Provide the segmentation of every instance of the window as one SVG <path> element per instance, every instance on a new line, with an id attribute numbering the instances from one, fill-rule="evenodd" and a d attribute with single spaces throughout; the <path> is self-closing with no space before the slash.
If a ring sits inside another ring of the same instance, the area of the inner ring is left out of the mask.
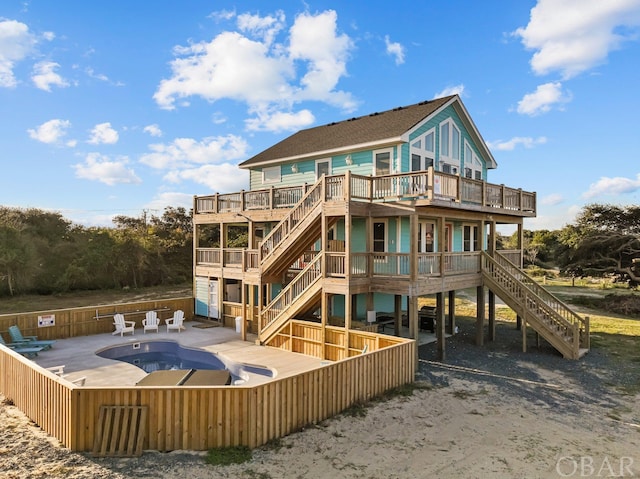
<path id="1" fill-rule="evenodd" d="M 279 165 L 274 167 L 262 168 L 262 183 L 277 183 L 281 181 L 281 168 Z"/>
<path id="2" fill-rule="evenodd" d="M 471 146 L 465 139 L 464 146 L 464 153 L 465 177 L 469 178 L 473 178 L 478 180 L 482 180 L 482 164 L 479 158 L 471 147 Z"/>
<path id="3" fill-rule="evenodd" d="M 418 226 L 418 253 L 430 252 L 434 252 L 435 250 L 436 239 L 435 234 L 435 223 L 431 221 L 419 221 Z"/>
<path id="4" fill-rule="evenodd" d="M 383 175 L 387 175 L 391 173 L 391 158 L 392 150 L 384 150 L 380 151 L 374 152 L 374 175 L 377 176 Z"/>
<path id="5" fill-rule="evenodd" d="M 418 171 L 425 170 L 434 165 L 435 151 L 435 129 L 431 128 L 425 135 L 420 137 L 411 144 L 411 171 Z"/>
<path id="6" fill-rule="evenodd" d="M 446 157 L 450 156 L 449 124 L 450 123 L 443 123 L 440 127 L 440 155 Z"/>
<path id="7" fill-rule="evenodd" d="M 378 222 L 373 222 L 373 252 L 386 252 L 387 248 L 387 233 L 386 222 L 382 221 Z"/>
<path id="8" fill-rule="evenodd" d="M 461 134 L 459 129 L 451 119 L 449 119 L 440 124 L 440 155 L 442 160 L 448 163 L 452 163 L 457 167 L 459 167 L 461 156 Z"/>
<path id="9" fill-rule="evenodd" d="M 479 251 L 478 234 L 478 226 L 470 225 L 463 225 L 463 251 Z"/>
<path id="10" fill-rule="evenodd" d="M 325 160 L 317 160 L 315 165 L 316 175 L 316 180 L 320 178 L 321 176 L 325 175 L 327 176 L 331 174 L 331 162 L 330 158 Z"/>

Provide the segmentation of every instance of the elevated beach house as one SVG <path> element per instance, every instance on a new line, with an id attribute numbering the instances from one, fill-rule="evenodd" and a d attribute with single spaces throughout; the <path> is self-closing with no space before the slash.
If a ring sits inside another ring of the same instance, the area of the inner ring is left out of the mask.
<path id="1" fill-rule="evenodd" d="M 299 131 L 239 165 L 250 171 L 250 190 L 194 197 L 194 286 L 197 315 L 216 319 L 238 329 L 245 339 L 248 331 L 257 335 L 259 343 L 314 354 L 333 361 L 363 352 L 349 341 L 349 331 L 361 329 L 417 339 L 422 331 L 435 333 L 441 358 L 445 356 L 445 337 L 455 332 L 455 292 L 472 288 L 479 304 L 476 331 L 478 344 L 495 336 L 495 295 L 514 309 L 523 328 L 524 348 L 528 326 L 566 357 L 577 359 L 589 349 L 588 321 L 578 316 L 522 272 L 523 219 L 536 216 L 536 193 L 488 182 L 489 172 L 498 166 L 460 98 L 454 95 Z M 496 249 L 496 225 L 516 225 L 521 247 L 510 251 Z M 330 332 L 342 327 L 341 341 L 332 342 Z M 420 297 L 429 298 L 434 307 L 418 307 Z M 316 324 L 316 328 L 297 328 L 301 325 Z"/>

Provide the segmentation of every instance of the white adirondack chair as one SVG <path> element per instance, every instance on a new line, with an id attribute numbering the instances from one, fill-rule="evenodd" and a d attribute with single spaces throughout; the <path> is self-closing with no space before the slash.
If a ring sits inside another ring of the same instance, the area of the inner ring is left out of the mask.
<path id="1" fill-rule="evenodd" d="M 166 319 L 167 332 L 173 330 L 177 330 L 179 333 L 181 329 L 185 329 L 183 325 L 184 317 L 184 312 L 181 310 L 176 310 L 172 318 Z"/>
<path id="2" fill-rule="evenodd" d="M 145 335 L 147 330 L 159 332 L 159 319 L 156 311 L 148 311 L 145 318 L 142 322 L 143 326 L 143 332 Z"/>
<path id="3" fill-rule="evenodd" d="M 126 321 L 123 314 L 119 313 L 114 315 L 114 323 L 115 330 L 112 335 L 120 334 L 122 337 L 125 333 L 130 332 L 133 336 L 135 328 L 135 321 Z"/>

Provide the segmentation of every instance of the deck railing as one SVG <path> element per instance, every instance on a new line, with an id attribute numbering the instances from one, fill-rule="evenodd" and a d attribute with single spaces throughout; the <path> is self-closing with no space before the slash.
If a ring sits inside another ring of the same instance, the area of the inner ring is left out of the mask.
<path id="1" fill-rule="evenodd" d="M 100 426 L 100 406 L 144 406 L 148 408 L 147 421 L 141 424 L 144 449 L 165 451 L 180 450 L 201 450 L 242 445 L 255 448 L 300 429 L 309 424 L 317 424 L 355 404 L 361 404 L 391 389 L 415 381 L 416 357 L 416 341 L 379 334 L 331 327 L 326 339 L 319 335 L 313 324 L 300 323 L 288 337 L 277 337 L 275 347 L 308 354 L 326 360 L 317 368 L 294 375 L 279 377 L 263 384 L 223 386 L 77 386 L 3 346 L 0 350 L 0 392 L 48 434 L 56 438 L 66 447 L 74 451 L 91 452 Z M 25 329 L 35 329 L 36 317 L 30 327 L 26 324 Z M 122 436 L 124 442 L 135 439 L 128 435 Z"/>
<path id="2" fill-rule="evenodd" d="M 515 212 L 536 214 L 536 197 L 535 193 L 441 172 L 430 169 L 424 171 L 377 176 L 367 176 L 352 174 L 325 176 L 323 180 L 325 201 L 346 201 L 350 200 L 371 202 L 384 201 L 400 201 L 421 198 L 432 200 L 448 200 L 463 204 L 469 204 Z M 290 208 L 296 205 L 313 185 L 301 185 L 196 197 L 194 207 L 194 214 L 221 213 Z M 349 178 L 349 198 L 346 197 L 345 181 Z"/>

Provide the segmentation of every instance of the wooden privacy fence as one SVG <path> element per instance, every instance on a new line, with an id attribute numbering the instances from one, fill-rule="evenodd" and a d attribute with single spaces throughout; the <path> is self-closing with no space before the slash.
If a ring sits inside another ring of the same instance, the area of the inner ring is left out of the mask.
<path id="1" fill-rule="evenodd" d="M 387 346 L 323 365 L 317 369 L 253 386 L 145 387 L 109 387 L 97 388 L 79 387 L 0 345 L 0 392 L 11 401 L 46 432 L 60 440 L 67 447 L 76 451 L 91 451 L 101 427 L 100 416 L 101 407 L 146 407 L 145 431 L 136 431 L 144 440 L 143 448 L 162 451 L 179 450 L 206 450 L 210 448 L 243 445 L 253 448 L 335 415 L 355 404 L 364 402 L 393 388 L 415 380 L 416 341 L 382 335 L 378 343 Z M 349 331 L 350 338 L 362 333 L 373 346 L 373 333 Z"/>
<path id="2" fill-rule="evenodd" d="M 33 335 L 44 340 L 59 339 L 113 332 L 113 314 L 118 313 L 125 314 L 125 320 L 136 321 L 136 327 L 141 327 L 146 312 L 150 310 L 156 310 L 162 321 L 172 316 L 174 311 L 180 309 L 184 311 L 186 319 L 192 319 L 194 312 L 194 299 L 190 297 L 177 298 L 125 303 L 113 305 L 93 306 L 22 313 L 0 314 L 0 332 L 8 340 L 7 328 L 16 324 L 24 335 Z M 53 324 L 49 325 L 52 320 Z"/>

